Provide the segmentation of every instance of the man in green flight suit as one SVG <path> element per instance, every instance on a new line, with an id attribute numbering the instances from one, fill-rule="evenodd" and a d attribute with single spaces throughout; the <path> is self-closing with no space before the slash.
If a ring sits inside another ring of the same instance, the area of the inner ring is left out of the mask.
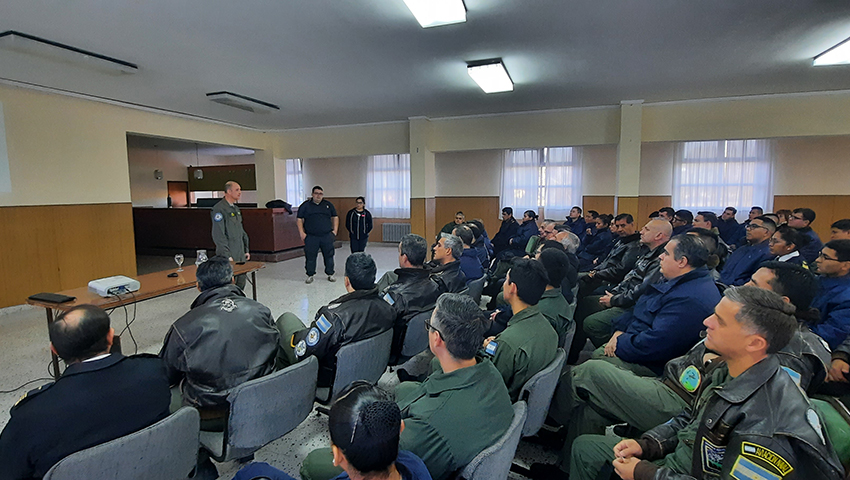
<path id="1" fill-rule="evenodd" d="M 241 196 L 241 187 L 236 181 L 228 181 L 225 185 L 224 192 L 226 196 L 214 206 L 211 213 L 212 219 L 212 235 L 216 248 L 215 255 L 222 256 L 238 263 L 250 260 L 248 235 L 243 229 L 241 212 L 236 204 Z M 246 274 L 235 275 L 235 283 L 239 288 L 244 290 L 247 278 Z"/>
<path id="2" fill-rule="evenodd" d="M 439 364 L 424 382 L 402 382 L 396 389 L 396 400 L 400 408 L 405 427 L 400 436 L 399 448 L 413 453 L 422 459 L 434 480 L 445 480 L 464 467 L 479 453 L 496 442 L 507 430 L 513 420 L 513 411 L 508 393 L 500 374 L 489 360 L 476 358 L 475 354 L 480 347 L 485 321 L 483 313 L 471 298 L 463 294 L 445 293 L 440 296 L 430 320 L 424 324 L 428 330 L 429 347 Z M 330 465 L 333 459 L 329 448 L 312 451 L 302 464 L 301 475 L 302 480 L 328 480 L 343 471 Z"/>

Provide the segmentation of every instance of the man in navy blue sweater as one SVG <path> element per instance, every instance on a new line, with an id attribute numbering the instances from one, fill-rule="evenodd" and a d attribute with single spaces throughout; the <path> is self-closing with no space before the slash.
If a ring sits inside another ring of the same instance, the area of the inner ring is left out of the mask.
<path id="1" fill-rule="evenodd" d="M 721 273 L 720 281 L 729 286 L 738 286 L 746 284 L 762 262 L 774 259 L 769 250 L 769 240 L 777 228 L 773 220 L 765 216 L 760 216 L 751 220 L 746 227 L 746 244 L 737 248 L 727 260 Z"/>
<path id="2" fill-rule="evenodd" d="M 808 208 L 797 208 L 793 210 L 792 216 L 788 220 L 788 225 L 796 229 L 810 239 L 809 244 L 799 249 L 801 254 L 808 264 L 812 264 L 818 257 L 823 247 L 823 244 L 819 237 L 812 229 L 810 225 L 815 220 L 816 216 L 815 212 Z"/>
<path id="3" fill-rule="evenodd" d="M 811 327 L 812 331 L 820 336 L 833 349 L 839 346 L 850 333 L 850 240 L 834 240 L 827 243 L 823 248 L 816 261 L 819 277 L 819 291 L 812 304 L 812 308 L 817 308 L 821 316 L 821 322 Z"/>

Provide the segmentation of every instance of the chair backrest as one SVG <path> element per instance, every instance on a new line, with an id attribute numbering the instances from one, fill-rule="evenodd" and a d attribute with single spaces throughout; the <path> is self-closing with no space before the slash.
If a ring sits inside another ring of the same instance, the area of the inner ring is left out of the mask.
<path id="1" fill-rule="evenodd" d="M 244 383 L 235 388 L 228 396 L 230 407 L 227 429 L 225 433 L 225 458 L 241 458 L 288 433 L 300 424 L 312 410 L 316 392 L 316 387 L 319 364 L 315 356 L 309 358 L 276 372 Z"/>
<path id="2" fill-rule="evenodd" d="M 354 380 L 364 380 L 374 383 L 378 381 L 387 368 L 393 336 L 393 330 L 389 330 L 370 338 L 348 344 L 340 348 L 337 354 L 337 367 L 332 392 L 329 399 L 334 399 L 339 392 Z M 420 327 L 423 331 L 425 327 Z"/>
<path id="3" fill-rule="evenodd" d="M 468 285 L 468 295 L 474 300 L 476 304 L 479 304 L 480 302 L 486 280 L 486 274 L 480 278 L 470 281 Z"/>
<path id="4" fill-rule="evenodd" d="M 525 402 L 520 400 L 513 405 L 514 415 L 511 425 L 505 433 L 499 438 L 495 444 L 487 448 L 474 457 L 472 461 L 461 471 L 460 477 L 469 480 L 506 480 L 521 436 L 522 427 L 525 422 L 527 413 L 527 407 Z"/>
<path id="5" fill-rule="evenodd" d="M 405 360 L 414 356 L 429 348 L 428 333 L 425 328 L 425 322 L 431 318 L 432 310 L 417 313 L 408 323 L 401 351 L 401 360 Z"/>
<path id="6" fill-rule="evenodd" d="M 573 301 L 568 304 L 568 311 L 567 311 L 569 319 L 574 319 L 575 309 L 576 311 L 578 298 L 579 282 L 571 289 L 573 296 Z"/>
<path id="7" fill-rule="evenodd" d="M 522 437 L 535 435 L 542 426 L 548 413 L 549 407 L 557 385 L 566 357 L 565 349 L 559 348 L 553 361 L 545 368 L 530 378 L 522 388 L 519 398 L 527 402 L 528 408 L 527 419 L 522 430 Z"/>
<path id="8" fill-rule="evenodd" d="M 72 454 L 59 461 L 44 476 L 44 480 L 85 479 L 126 480 L 172 480 L 186 478 L 197 464 L 199 428 L 199 413 L 192 407 L 183 407 L 172 415 L 142 430 Z"/>

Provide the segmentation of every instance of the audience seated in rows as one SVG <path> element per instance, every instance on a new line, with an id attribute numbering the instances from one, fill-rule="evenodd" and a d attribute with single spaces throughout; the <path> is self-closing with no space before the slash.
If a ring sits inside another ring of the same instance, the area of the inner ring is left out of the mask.
<path id="1" fill-rule="evenodd" d="M 441 293 L 447 292 L 458 293 L 466 288 L 467 279 L 463 271 L 460 259 L 464 249 L 462 241 L 460 238 L 452 234 L 447 234 L 441 233 L 441 237 L 438 241 L 433 250 L 433 260 L 427 265 L 430 270 L 430 278 L 439 286 Z"/>
<path id="2" fill-rule="evenodd" d="M 748 219 L 739 225 L 737 233 L 735 231 L 734 240 L 729 244 L 735 247 L 743 246 L 748 243 L 746 236 L 747 230 L 747 226 L 756 218 L 764 215 L 764 211 L 762 207 L 754 206 L 749 210 Z"/>
<path id="3" fill-rule="evenodd" d="M 348 344 L 373 337 L 393 328 L 397 313 L 389 304 L 382 299 L 375 285 L 376 265 L 371 256 L 365 253 L 359 252 L 350 255 L 346 260 L 345 267 L 344 285 L 347 293 L 319 309 L 310 325 L 306 327 L 300 318 L 290 312 L 285 313 L 277 319 L 276 326 L 280 333 L 280 341 L 281 345 L 278 362 L 278 368 L 284 368 L 314 355 L 319 361 L 318 387 L 331 387 L 336 373 L 336 355 L 340 348 Z"/>
<path id="4" fill-rule="evenodd" d="M 817 234 L 812 230 L 811 225 L 817 216 L 812 209 L 806 208 L 795 208 L 792 214 L 788 221 L 788 226 L 795 228 L 802 234 L 808 237 L 810 241 L 807 245 L 800 247 L 800 253 L 808 264 L 813 264 L 821 251 L 823 244 Z"/>
<path id="5" fill-rule="evenodd" d="M 453 234 L 460 238 L 463 246 L 461 255 L 459 259 L 460 264 L 460 268 L 466 279 L 466 284 L 483 276 L 484 270 L 477 252 L 473 246 L 473 242 L 475 237 L 472 229 L 466 225 L 460 225 L 453 230 Z"/>
<path id="6" fill-rule="evenodd" d="M 759 216 L 749 221 L 746 225 L 746 244 L 737 247 L 725 263 L 720 278 L 721 282 L 730 286 L 745 284 L 763 261 L 774 259 L 769 250 L 769 240 L 777 228 L 775 224 L 770 218 Z"/>

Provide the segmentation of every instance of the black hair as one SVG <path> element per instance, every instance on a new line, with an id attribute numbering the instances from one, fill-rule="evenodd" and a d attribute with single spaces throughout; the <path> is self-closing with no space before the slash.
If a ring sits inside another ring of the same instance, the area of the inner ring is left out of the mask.
<path id="1" fill-rule="evenodd" d="M 407 257 L 408 262 L 415 266 L 419 266 L 423 265 L 428 251 L 428 245 L 424 238 L 415 234 L 407 234 L 402 237 L 400 244 L 400 254 L 408 256 Z"/>
<path id="2" fill-rule="evenodd" d="M 617 215 L 614 219 L 615 222 L 621 220 L 625 220 L 627 224 L 631 224 L 635 222 L 632 215 L 628 213 L 622 213 Z"/>
<path id="3" fill-rule="evenodd" d="M 803 215 L 803 219 L 811 223 L 815 221 L 816 215 L 815 211 L 811 209 L 807 208 L 795 208 L 792 213 L 800 213 Z"/>
<path id="4" fill-rule="evenodd" d="M 764 214 L 764 210 L 762 207 L 758 206 L 752 206 L 750 210 L 757 210 L 762 213 L 759 215 Z"/>
<path id="5" fill-rule="evenodd" d="M 527 258 L 515 258 L 508 273 L 509 283 L 516 285 L 517 289 L 517 295 L 521 301 L 529 305 L 536 305 L 539 301 L 549 281 L 546 270 L 541 263 Z"/>
<path id="6" fill-rule="evenodd" d="M 765 224 L 763 225 L 767 227 L 774 232 L 776 231 L 777 226 L 775 221 L 769 217 L 762 215 L 756 217 L 752 220 L 760 220 Z"/>
<path id="7" fill-rule="evenodd" d="M 651 212 L 648 217 L 650 219 L 655 219 L 660 217 L 660 214 L 658 210 Z"/>
<path id="8" fill-rule="evenodd" d="M 797 329 L 797 321 L 794 316 L 795 307 L 789 303 L 784 301 L 779 294 L 752 286 L 728 287 L 724 292 L 724 296 L 740 306 L 740 310 L 736 316 L 737 321 L 764 338 L 767 343 L 766 353 L 770 354 L 777 352 L 786 346 L 791 339 Z"/>
<path id="9" fill-rule="evenodd" d="M 586 213 L 591 215 L 592 218 L 595 219 L 599 217 L 599 213 L 597 211 L 593 210 L 587 210 L 587 212 Z"/>
<path id="10" fill-rule="evenodd" d="M 227 285 L 233 282 L 233 270 L 228 258 L 216 255 L 197 266 L 196 275 L 198 286 L 201 291 L 205 291 Z"/>
<path id="11" fill-rule="evenodd" d="M 706 265 L 709 269 L 714 269 L 720 264 L 720 256 L 718 253 L 719 237 L 717 234 L 710 230 L 702 228 L 693 228 L 685 233 L 692 236 L 696 236 L 702 240 L 709 253 Z"/>
<path id="12" fill-rule="evenodd" d="M 712 212 L 708 211 L 700 211 L 696 214 L 699 216 L 702 216 L 704 221 L 709 222 L 712 228 L 716 227 L 718 222 L 718 218 L 716 214 Z"/>
<path id="13" fill-rule="evenodd" d="M 108 344 L 107 336 L 110 329 L 110 317 L 104 310 L 96 306 L 88 304 L 82 304 L 61 313 L 49 326 L 49 338 L 58 356 L 67 362 L 83 361 L 107 350 Z M 76 322 L 67 320 L 69 314 L 80 312 Z"/>
<path id="14" fill-rule="evenodd" d="M 850 231 L 850 219 L 842 219 L 835 222 L 831 225 L 831 228 L 833 228 L 844 231 Z"/>
<path id="15" fill-rule="evenodd" d="M 524 212 L 524 216 L 528 216 L 530 218 L 534 220 L 538 219 L 538 214 L 532 210 L 527 210 Z"/>
<path id="16" fill-rule="evenodd" d="M 474 225 L 478 230 L 478 234 L 476 235 L 476 239 L 477 238 L 483 235 L 486 231 L 485 227 L 483 223 L 480 219 L 474 219 L 467 223 L 471 224 L 469 225 Z M 474 231 L 473 229 L 473 233 L 475 233 Z"/>
<path id="17" fill-rule="evenodd" d="M 779 234 L 783 241 L 787 243 L 794 244 L 797 250 L 799 250 L 807 245 L 812 241 L 809 237 L 798 230 L 792 227 L 786 225 L 782 225 L 776 229 L 775 233 Z"/>
<path id="18" fill-rule="evenodd" d="M 573 209 L 577 209 L 581 215 L 582 211 L 583 212 L 582 208 L 579 206 L 574 206 L 570 209 L 572 210 Z"/>
<path id="19" fill-rule="evenodd" d="M 475 238 L 475 236 L 472 230 L 469 226 L 463 224 L 454 228 L 453 234 L 460 238 L 465 245 L 471 246 Z"/>
<path id="20" fill-rule="evenodd" d="M 505 214 L 513 215 L 513 211 L 512 207 L 508 207 L 505 207 L 502 209 L 502 213 L 507 213 Z"/>
<path id="21" fill-rule="evenodd" d="M 341 391 L 330 410 L 328 418 L 328 425 L 332 444 L 340 448 L 352 467 L 362 474 L 386 472 L 395 461 L 398 455 L 401 423 L 402 419 L 400 409 L 389 393 L 366 381 L 359 380 L 351 383 Z"/>
<path id="22" fill-rule="evenodd" d="M 823 248 L 829 248 L 835 251 L 837 255 L 837 260 L 843 262 L 850 261 L 850 240 L 844 239 L 838 240 L 833 240 L 825 244 Z"/>
<path id="23" fill-rule="evenodd" d="M 819 289 L 816 276 L 810 271 L 804 267 L 788 262 L 768 261 L 761 264 L 759 268 L 765 268 L 772 271 L 774 278 L 769 283 L 773 291 L 780 295 L 787 297 L 796 310 L 797 317 L 810 323 L 817 323 L 819 316 L 815 310 L 815 315 L 806 315 L 811 311 L 810 306 Z"/>
<path id="24" fill-rule="evenodd" d="M 541 252 L 538 260 L 544 267 L 546 271 L 548 280 L 547 284 L 556 287 L 560 287 L 561 283 L 566 275 L 568 268 L 569 260 L 566 254 L 563 250 L 559 250 L 555 248 L 544 248 Z"/>
<path id="25" fill-rule="evenodd" d="M 700 236 L 683 234 L 680 234 L 673 237 L 670 241 L 675 241 L 677 242 L 673 250 L 673 257 L 677 261 L 684 257 L 688 258 L 688 265 L 695 269 L 706 265 L 709 259 L 710 252 L 709 247 L 706 243 Z"/>
<path id="26" fill-rule="evenodd" d="M 724 209 L 724 213 L 726 211 L 730 211 L 734 214 L 732 215 L 737 215 L 737 209 L 734 207 L 729 206 Z"/>
<path id="27" fill-rule="evenodd" d="M 477 352 L 481 347 L 484 337 L 486 317 L 481 309 L 470 296 L 464 294 L 444 293 L 438 299 L 432 315 L 431 325 L 440 332 L 441 337 L 446 344 L 446 348 L 453 358 L 460 360 L 468 360 L 474 358 Z"/>
<path id="28" fill-rule="evenodd" d="M 319 190 L 323 192 L 323 188 L 321 186 L 317 185 L 316 185 L 311 189 L 311 193 L 318 189 Z"/>
<path id="29" fill-rule="evenodd" d="M 550 249 L 554 249 L 558 250 L 562 252 L 566 252 L 566 247 L 560 241 L 554 240 L 545 240 L 539 247 L 541 252 Z"/>
<path id="30" fill-rule="evenodd" d="M 373 259 L 370 255 L 363 252 L 358 252 L 350 255 L 346 260 L 345 267 L 345 276 L 348 278 L 352 288 L 356 290 L 366 290 L 374 288 L 377 270 L 376 265 Z"/>
<path id="31" fill-rule="evenodd" d="M 694 216 L 691 211 L 685 209 L 681 209 L 675 212 L 674 216 L 679 218 L 680 220 L 684 221 L 688 224 L 692 224 Z"/>
<path id="32" fill-rule="evenodd" d="M 365 198 L 363 196 L 359 196 L 357 197 L 356 197 L 355 201 L 361 200 L 365 205 Z"/>
<path id="33" fill-rule="evenodd" d="M 674 216 L 676 212 L 672 207 L 664 207 L 659 209 L 659 214 L 663 213 L 667 213 L 671 220 Z"/>
<path id="34" fill-rule="evenodd" d="M 612 216 L 609 214 L 603 214 L 599 215 L 598 219 L 602 220 L 603 224 L 605 227 L 609 227 L 612 221 Z"/>

